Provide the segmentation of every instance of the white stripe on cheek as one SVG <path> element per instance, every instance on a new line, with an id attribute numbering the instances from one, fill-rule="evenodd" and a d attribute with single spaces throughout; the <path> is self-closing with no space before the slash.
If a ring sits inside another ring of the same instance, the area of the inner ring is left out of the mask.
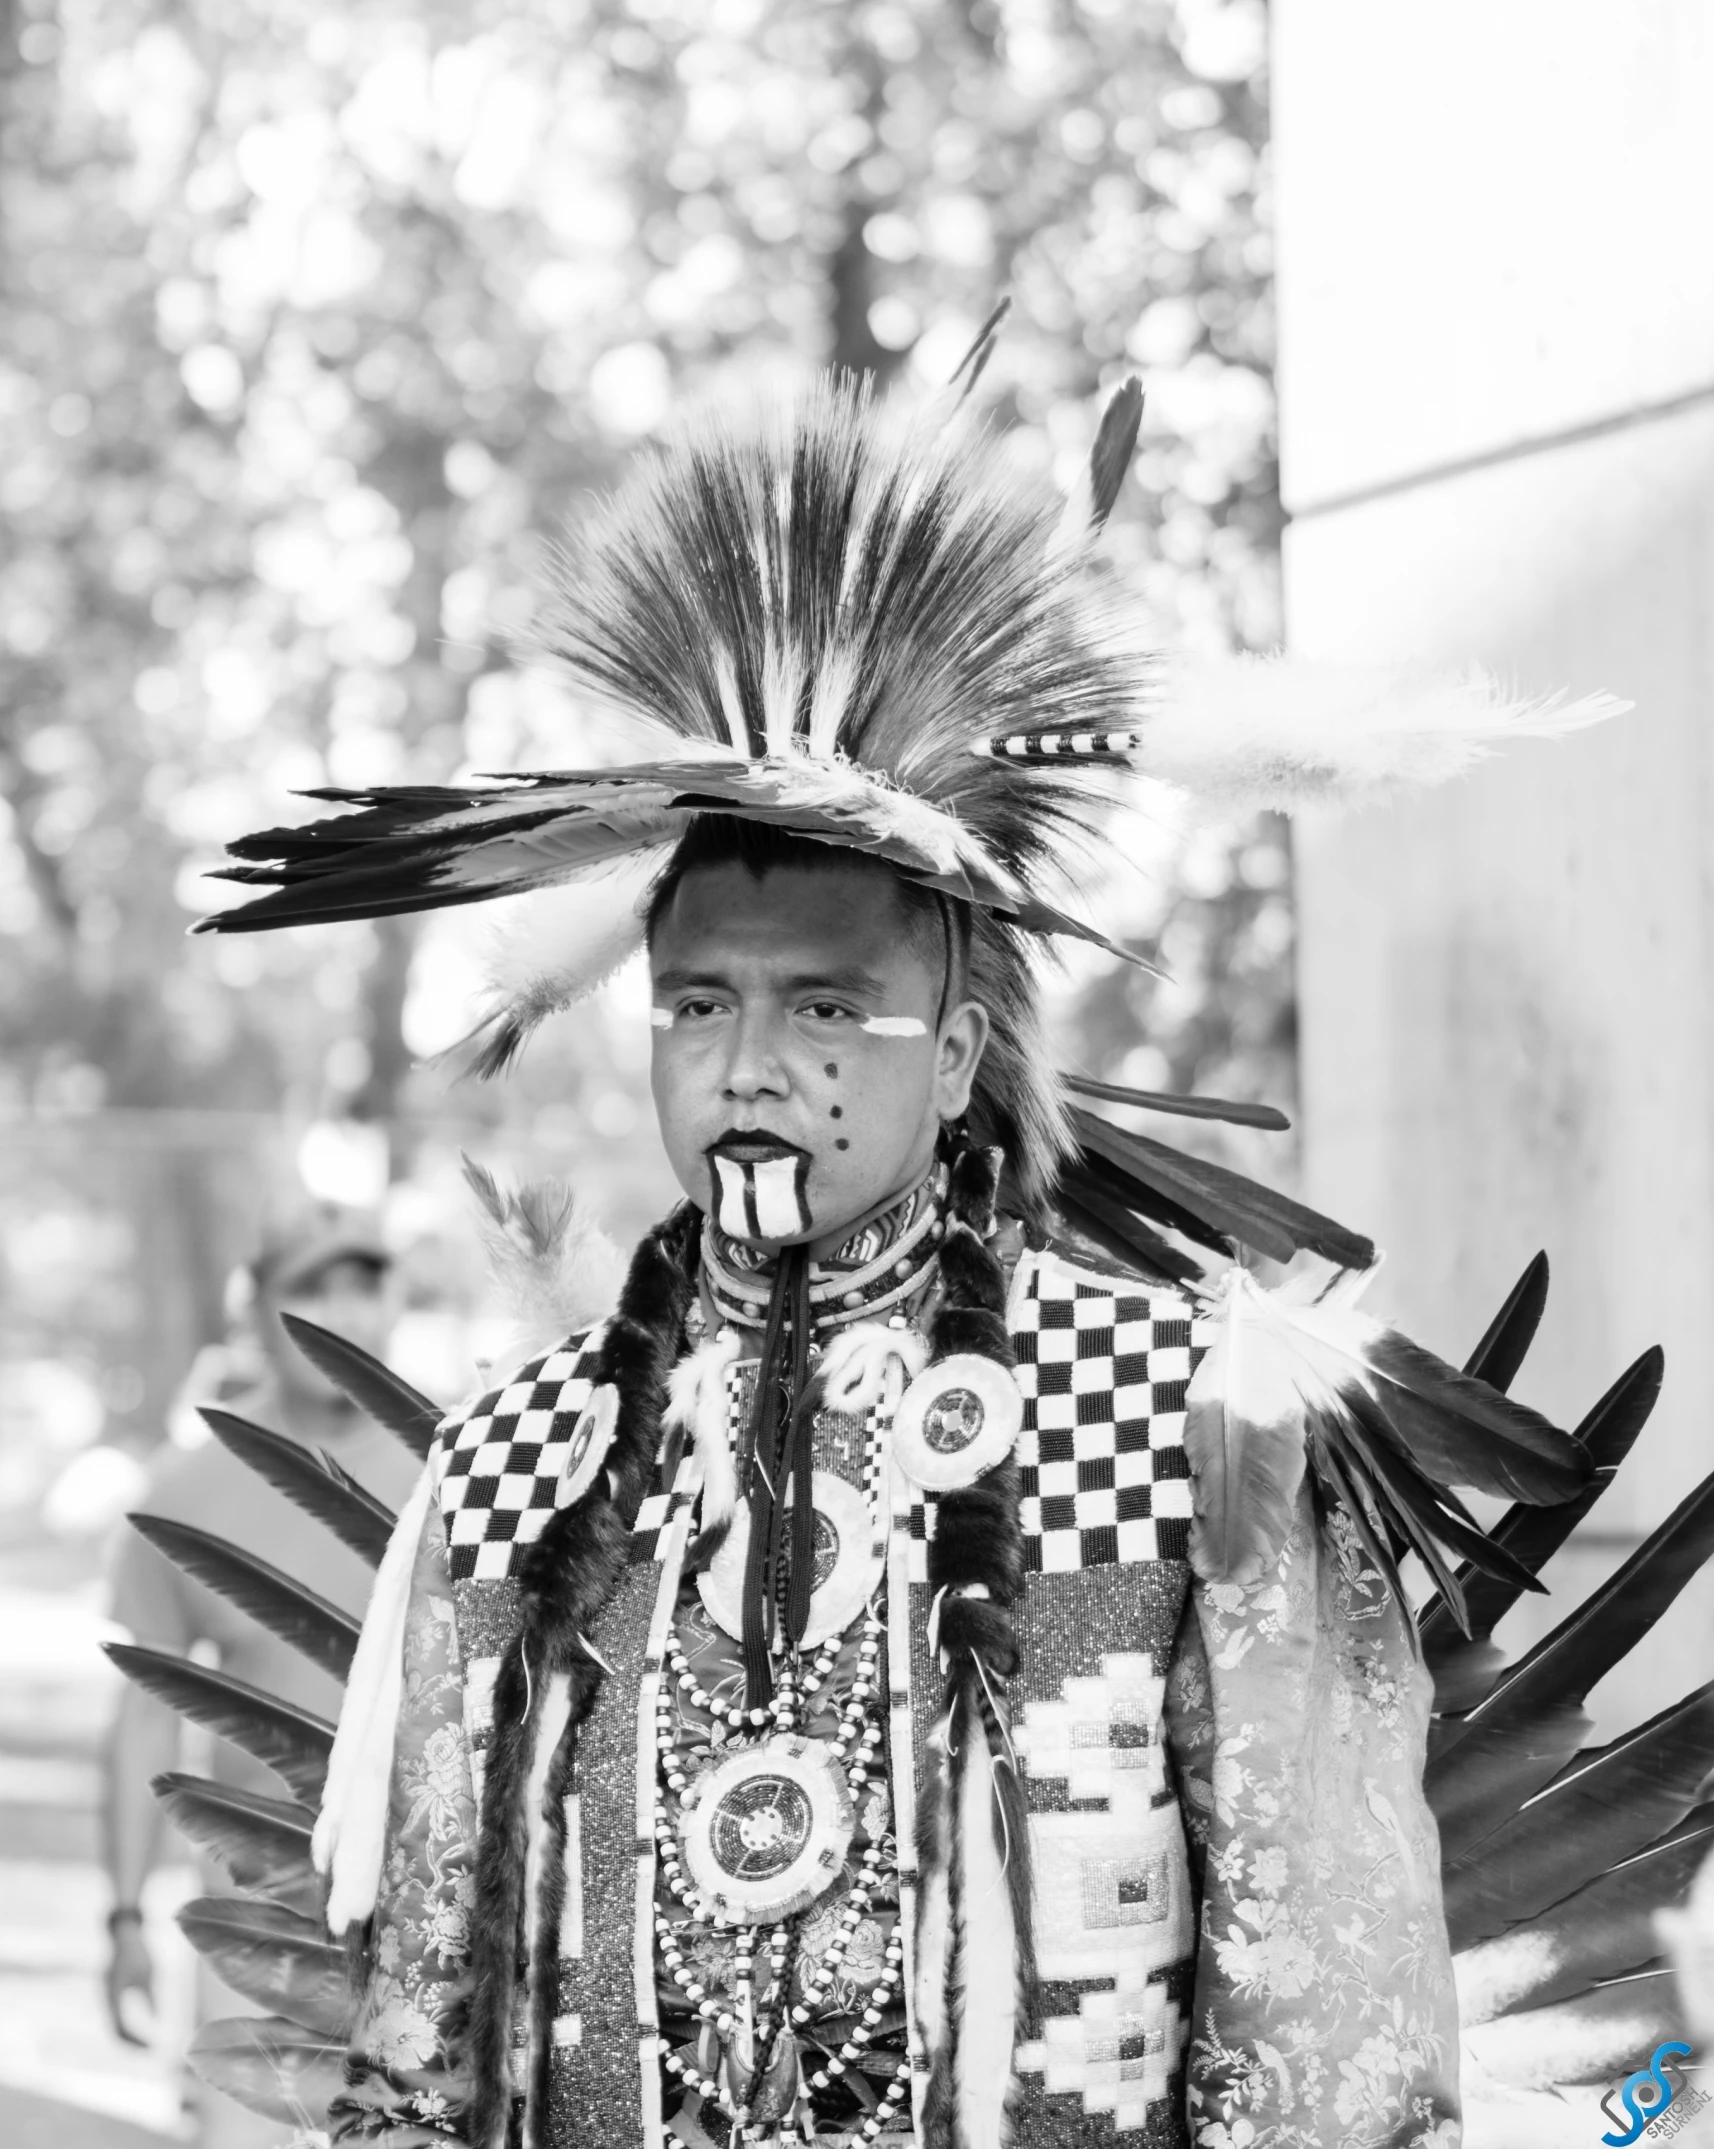
<path id="1" fill-rule="evenodd" d="M 674 1017 L 671 1010 L 657 1006 L 651 1006 L 649 1013 L 649 1020 L 652 1028 L 665 1030 L 673 1028 Z"/>
<path id="2" fill-rule="evenodd" d="M 764 1159 L 754 1166 L 755 1206 L 761 1236 L 766 1239 L 783 1239 L 807 1230 L 810 1220 L 802 1192 L 802 1181 L 807 1175 L 807 1161 L 796 1156 Z"/>
<path id="3" fill-rule="evenodd" d="M 927 1025 L 918 1018 L 907 1016 L 872 1016 L 863 1020 L 859 1027 L 864 1033 L 877 1036 L 903 1038 L 927 1035 Z"/>

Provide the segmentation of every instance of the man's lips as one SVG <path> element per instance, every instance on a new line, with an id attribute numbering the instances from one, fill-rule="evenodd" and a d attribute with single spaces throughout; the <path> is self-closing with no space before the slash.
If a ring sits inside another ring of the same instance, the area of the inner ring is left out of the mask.
<path id="1" fill-rule="evenodd" d="M 776 1136 L 757 1130 L 746 1131 L 730 1130 L 708 1145 L 708 1153 L 726 1156 L 736 1161 L 752 1163 L 787 1157 L 807 1157 L 809 1152 Z"/>

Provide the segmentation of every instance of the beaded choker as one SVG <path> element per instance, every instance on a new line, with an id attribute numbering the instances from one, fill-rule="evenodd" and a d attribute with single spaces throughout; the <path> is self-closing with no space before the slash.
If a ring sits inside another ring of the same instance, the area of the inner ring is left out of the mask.
<path id="1" fill-rule="evenodd" d="M 943 1211 L 948 1178 L 946 1166 L 937 1162 L 922 1182 L 888 1210 L 858 1227 L 837 1251 L 808 1263 L 808 1299 L 811 1325 L 819 1330 L 885 1316 L 915 1296 L 924 1284 L 944 1233 Z M 726 1235 L 710 1217 L 703 1226 L 702 1269 L 715 1311 L 722 1320 L 742 1327 L 758 1327 L 767 1313 L 780 1261 L 786 1257 Z"/>

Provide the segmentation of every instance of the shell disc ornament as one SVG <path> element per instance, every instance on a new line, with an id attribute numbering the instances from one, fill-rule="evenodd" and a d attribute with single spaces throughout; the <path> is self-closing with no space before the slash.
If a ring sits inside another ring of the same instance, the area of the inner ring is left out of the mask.
<path id="1" fill-rule="evenodd" d="M 1006 1458 L 1013 1449 L 1022 1426 L 1023 1404 L 1017 1385 L 1010 1371 L 989 1358 L 959 1353 L 931 1365 L 909 1385 L 902 1397 L 891 1429 L 894 1462 L 913 1483 L 938 1492 L 966 1487 Z"/>
<path id="2" fill-rule="evenodd" d="M 811 1648 L 842 1632 L 862 1613 L 880 1580 L 879 1548 L 867 1501 L 857 1487 L 831 1472 L 817 1470 L 812 1475 L 814 1583 L 802 1645 Z M 697 1579 L 699 1592 L 710 1617 L 731 1637 L 743 1637 L 743 1589 L 751 1524 L 750 1505 L 739 1502 L 730 1531 L 711 1564 Z"/>
<path id="3" fill-rule="evenodd" d="M 679 1828 L 685 1867 L 711 1914 L 742 1924 L 794 1916 L 814 1903 L 842 1872 L 855 1824 L 855 1807 L 843 1772 L 824 1745 L 800 1734 L 780 1734 L 718 1762 L 686 1790 Z"/>
<path id="4" fill-rule="evenodd" d="M 581 1499 L 593 1483 L 611 1448 L 616 1429 L 619 1397 L 617 1388 L 608 1382 L 595 1386 L 574 1424 L 555 1500 L 556 1507 L 566 1507 Z"/>

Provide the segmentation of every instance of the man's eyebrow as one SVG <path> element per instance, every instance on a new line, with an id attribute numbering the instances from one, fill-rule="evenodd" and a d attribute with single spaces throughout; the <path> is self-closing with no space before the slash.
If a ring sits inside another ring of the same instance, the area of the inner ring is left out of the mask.
<path id="1" fill-rule="evenodd" d="M 810 971 L 788 977 L 784 982 L 784 988 L 788 993 L 817 988 L 829 989 L 861 996 L 878 996 L 886 989 L 883 981 L 857 964 L 836 969 Z"/>
<path id="2" fill-rule="evenodd" d="M 812 970 L 793 974 L 777 982 L 779 989 L 789 994 L 814 989 L 831 990 L 859 996 L 878 997 L 886 991 L 885 982 L 857 964 L 838 968 Z M 653 982 L 654 990 L 669 992 L 703 989 L 736 990 L 731 977 L 712 970 L 667 969 L 657 974 Z"/>

